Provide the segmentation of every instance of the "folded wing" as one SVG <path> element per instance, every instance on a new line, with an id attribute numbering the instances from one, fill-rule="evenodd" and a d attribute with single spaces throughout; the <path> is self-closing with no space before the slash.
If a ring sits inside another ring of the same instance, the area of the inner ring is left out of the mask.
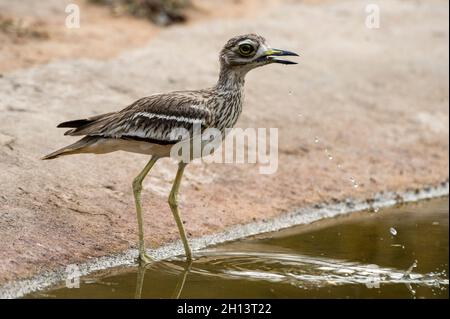
<path id="1" fill-rule="evenodd" d="M 58 126 L 63 127 L 71 127 L 67 125 L 80 124 L 80 126 L 66 132 L 66 135 L 78 136 L 82 135 L 103 137 L 106 138 L 115 138 L 141 140 L 161 144 L 170 144 L 178 142 L 188 132 L 192 135 L 195 126 L 203 129 L 209 126 L 212 121 L 212 114 L 206 107 L 204 101 L 197 98 L 191 95 L 180 92 L 175 92 L 167 94 L 159 94 L 146 97 L 140 99 L 121 111 L 102 115 L 84 120 L 78 120 L 62 123 Z"/>

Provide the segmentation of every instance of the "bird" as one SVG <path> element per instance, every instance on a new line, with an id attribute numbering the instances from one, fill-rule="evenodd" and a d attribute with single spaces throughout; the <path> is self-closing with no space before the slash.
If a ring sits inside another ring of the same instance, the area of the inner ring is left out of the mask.
<path id="1" fill-rule="evenodd" d="M 297 63 L 292 61 L 278 58 L 284 56 L 299 56 L 294 52 L 272 48 L 262 36 L 252 33 L 236 36 L 229 39 L 219 53 L 220 70 L 217 83 L 210 88 L 197 90 L 185 90 L 153 94 L 139 99 L 122 110 L 61 123 L 56 127 L 70 129 L 64 133 L 70 136 L 83 136 L 80 140 L 47 155 L 41 159 L 46 160 L 54 159 L 62 156 L 85 153 L 102 154 L 118 151 L 122 151 L 150 155 L 150 159 L 143 169 L 133 180 L 132 187 L 137 215 L 139 260 L 145 264 L 153 262 L 145 247 L 141 197 L 142 183 L 158 159 L 170 157 L 171 150 L 177 143 L 193 140 L 188 136 L 174 138 L 173 132 L 179 130 L 193 131 L 194 125 L 203 128 L 214 128 L 223 131 L 234 126 L 242 112 L 245 77 L 250 70 L 270 64 L 281 64 L 288 65 Z M 179 161 L 175 178 L 168 199 L 168 203 L 175 219 L 184 249 L 186 260 L 192 261 L 192 255 L 178 206 L 179 188 L 185 168 L 189 161 Z"/>

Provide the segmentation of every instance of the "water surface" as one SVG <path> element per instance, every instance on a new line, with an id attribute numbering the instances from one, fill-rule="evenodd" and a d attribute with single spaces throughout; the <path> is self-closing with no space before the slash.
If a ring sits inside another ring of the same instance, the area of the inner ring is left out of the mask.
<path id="1" fill-rule="evenodd" d="M 26 297 L 35 298 L 251 298 L 448 298 L 449 222 L 448 197 L 372 212 L 363 212 L 317 222 L 223 244 L 196 253 L 193 263 L 188 265 L 181 259 L 176 259 L 156 262 L 146 267 L 123 267 L 106 270 L 81 278 L 80 288 L 67 288 L 64 284 Z"/>

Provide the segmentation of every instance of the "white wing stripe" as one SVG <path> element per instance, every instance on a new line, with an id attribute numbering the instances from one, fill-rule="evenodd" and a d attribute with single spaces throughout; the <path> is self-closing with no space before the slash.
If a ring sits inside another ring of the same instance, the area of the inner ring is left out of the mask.
<path id="1" fill-rule="evenodd" d="M 136 117 L 145 117 L 149 119 L 155 118 L 165 120 L 172 120 L 194 124 L 197 123 L 203 123 L 203 119 L 193 118 L 189 118 L 181 116 L 165 115 L 152 113 L 144 112 L 138 112 L 132 116 L 133 121 Z"/>

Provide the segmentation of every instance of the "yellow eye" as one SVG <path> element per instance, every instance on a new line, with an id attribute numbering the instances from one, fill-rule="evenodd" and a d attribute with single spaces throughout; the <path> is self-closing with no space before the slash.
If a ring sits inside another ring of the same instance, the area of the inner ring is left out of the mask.
<path id="1" fill-rule="evenodd" d="M 250 56 L 254 51 L 254 47 L 252 45 L 248 44 L 241 44 L 239 47 L 239 53 L 243 56 Z"/>

